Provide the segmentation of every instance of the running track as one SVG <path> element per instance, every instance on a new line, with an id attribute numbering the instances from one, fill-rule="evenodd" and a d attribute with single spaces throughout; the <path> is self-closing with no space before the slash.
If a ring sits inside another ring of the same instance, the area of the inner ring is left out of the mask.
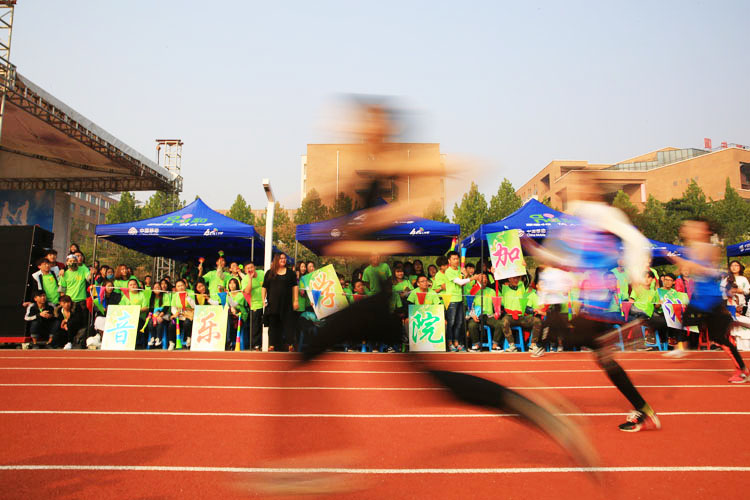
<path id="1" fill-rule="evenodd" d="M 655 352 L 619 353 L 619 360 L 662 418 L 662 431 L 628 434 L 617 431 L 629 406 L 586 353 L 557 353 L 533 360 L 526 354 L 435 354 L 428 357 L 433 366 L 476 374 L 516 388 L 530 397 L 563 395 L 569 402 L 558 409 L 580 422 L 599 451 L 598 482 L 578 467 L 553 441 L 518 424 L 513 416 L 497 415 L 457 404 L 399 354 L 334 353 L 302 370 L 294 370 L 294 355 L 282 353 L 109 352 L 91 351 L 1 351 L 0 359 L 0 419 L 4 428 L 0 457 L 1 498 L 139 499 L 266 498 L 270 495 L 260 489 L 292 475 L 297 478 L 329 478 L 345 492 L 316 496 L 331 498 L 440 498 L 597 499 L 748 498 L 750 487 L 750 384 L 729 385 L 730 361 L 720 352 L 700 352 L 683 361 L 666 360 Z"/>

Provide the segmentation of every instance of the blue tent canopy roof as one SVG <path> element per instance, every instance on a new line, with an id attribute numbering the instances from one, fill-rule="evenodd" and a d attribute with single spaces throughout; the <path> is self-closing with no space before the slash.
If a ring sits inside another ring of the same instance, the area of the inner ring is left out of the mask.
<path id="1" fill-rule="evenodd" d="M 482 225 L 473 233 L 461 241 L 460 248 L 467 248 L 467 256 L 479 256 L 481 251 L 480 243 L 484 244 L 487 256 L 486 235 L 492 233 L 513 229 L 521 229 L 521 235 L 537 239 L 545 239 L 550 228 L 566 225 L 575 225 L 577 222 L 576 218 L 551 208 L 534 199 L 530 199 L 518 210 L 499 221 Z"/>
<path id="2" fill-rule="evenodd" d="M 251 257 L 251 249 L 254 245 L 254 260 L 256 264 L 263 264 L 264 240 L 255 230 L 253 226 L 234 220 L 213 210 L 198 197 L 194 202 L 179 210 L 153 218 L 116 224 L 97 225 L 95 233 L 100 238 L 152 256 L 161 256 L 183 261 L 204 257 L 211 263 L 218 255 L 218 251 L 223 251 L 226 259 L 241 262 L 249 261 Z"/>
<path id="3" fill-rule="evenodd" d="M 750 241 L 743 242 L 727 246 L 727 257 L 735 257 L 747 255 L 750 255 Z"/>
<path id="4" fill-rule="evenodd" d="M 443 254 L 449 250 L 453 238 L 460 234 L 460 227 L 456 224 L 445 223 L 418 217 L 406 217 L 398 220 L 394 220 L 389 227 L 374 234 L 373 239 L 377 240 L 406 241 L 415 247 L 415 251 L 411 255 L 427 256 Z M 349 215 L 315 223 L 298 225 L 296 229 L 296 240 L 319 256 L 324 246 L 333 241 L 346 238 L 349 231 L 364 221 L 369 215 L 361 209 Z"/>
<path id="5" fill-rule="evenodd" d="M 467 248 L 467 255 L 474 257 L 481 255 L 481 243 L 485 248 L 485 255 L 489 255 L 486 238 L 487 234 L 513 229 L 519 229 L 522 235 L 538 240 L 543 239 L 547 236 L 549 230 L 557 227 L 574 225 L 578 224 L 577 218 L 551 208 L 534 199 L 529 199 L 520 209 L 499 221 L 483 225 L 460 243 L 460 248 Z M 670 263 L 668 256 L 683 256 L 683 247 L 653 240 L 649 240 L 653 263 L 657 265 Z M 748 253 L 750 253 L 750 245 L 748 245 Z"/>

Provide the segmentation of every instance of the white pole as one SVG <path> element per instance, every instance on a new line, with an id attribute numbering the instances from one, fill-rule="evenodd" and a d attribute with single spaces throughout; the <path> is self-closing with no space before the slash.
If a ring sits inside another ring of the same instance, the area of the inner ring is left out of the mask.
<path id="1" fill-rule="evenodd" d="M 273 242 L 273 223 L 275 207 L 275 199 L 271 188 L 269 179 L 263 179 L 263 187 L 268 200 L 266 217 L 265 238 L 264 268 L 265 272 L 269 271 L 271 266 Z M 267 352 L 269 347 L 268 328 L 264 326 L 262 336 L 262 351 Z"/>
<path id="2" fill-rule="evenodd" d="M 335 200 L 338 196 L 339 192 L 339 160 L 340 156 L 339 154 L 339 150 L 337 150 L 336 163 L 336 189 Z"/>

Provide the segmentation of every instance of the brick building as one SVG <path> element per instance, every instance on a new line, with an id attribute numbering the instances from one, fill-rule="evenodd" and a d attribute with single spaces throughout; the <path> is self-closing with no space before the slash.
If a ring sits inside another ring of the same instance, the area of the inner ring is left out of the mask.
<path id="1" fill-rule="evenodd" d="M 709 198 L 716 200 L 723 199 L 727 178 L 742 197 L 750 199 L 750 147 L 735 145 L 725 145 L 715 150 L 692 148 L 681 149 L 670 147 L 642 155 L 614 164 L 591 164 L 586 161 L 572 161 L 556 160 L 551 162 L 515 192 L 525 201 L 531 198 L 542 199 L 549 197 L 551 205 L 566 210 L 569 195 L 580 184 L 593 176 L 602 182 L 608 196 L 613 197 L 618 190 L 623 190 L 635 205 L 642 209 L 650 194 L 662 202 L 681 197 L 691 180 L 695 180 Z"/>
<path id="2" fill-rule="evenodd" d="M 71 222 L 70 226 L 72 231 L 77 231 L 84 238 L 89 238 L 93 239 L 95 235 L 95 228 L 97 224 L 104 224 L 106 216 L 111 206 L 118 202 L 113 193 L 72 192 L 70 195 L 70 216 Z"/>

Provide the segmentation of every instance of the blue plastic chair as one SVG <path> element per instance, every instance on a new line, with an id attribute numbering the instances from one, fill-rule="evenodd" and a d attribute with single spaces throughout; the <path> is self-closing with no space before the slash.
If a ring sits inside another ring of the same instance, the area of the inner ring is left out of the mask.
<path id="1" fill-rule="evenodd" d="M 618 345 L 621 351 L 625 351 L 625 349 L 622 332 L 621 325 L 615 324 L 614 326 L 618 331 L 619 337 L 619 341 L 614 345 Z"/>
<path id="2" fill-rule="evenodd" d="M 487 347 L 490 352 L 492 352 L 492 347 L 493 343 L 492 336 L 492 332 L 489 326 L 485 325 L 484 328 L 487 335 L 487 341 L 486 343 L 482 343 L 481 342 L 480 347 Z"/>
<path id="3" fill-rule="evenodd" d="M 644 347 L 656 347 L 660 351 L 668 351 L 668 342 L 661 342 L 658 340 L 662 337 L 658 333 L 658 331 L 654 331 L 655 338 L 655 342 L 651 343 L 647 342 L 646 332 L 648 328 L 645 326 L 641 326 L 641 329 L 644 341 Z"/>
<path id="4" fill-rule="evenodd" d="M 526 351 L 526 343 L 524 339 L 524 334 L 522 328 L 519 326 L 511 327 L 511 331 L 517 332 L 518 335 L 516 345 L 522 353 Z M 506 349 L 510 346 L 507 339 L 505 339 L 503 348 Z"/>

